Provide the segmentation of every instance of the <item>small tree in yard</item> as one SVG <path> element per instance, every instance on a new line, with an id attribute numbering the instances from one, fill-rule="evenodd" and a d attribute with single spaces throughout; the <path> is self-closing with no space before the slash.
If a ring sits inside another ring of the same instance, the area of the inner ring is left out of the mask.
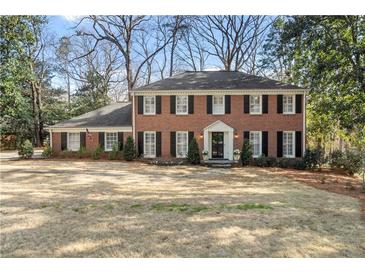
<path id="1" fill-rule="evenodd" d="M 245 139 L 242 146 L 241 155 L 241 161 L 243 166 L 246 165 L 248 165 L 252 159 L 252 148 L 250 143 L 249 140 Z"/>
<path id="2" fill-rule="evenodd" d="M 33 150 L 33 146 L 31 142 L 29 140 L 25 140 L 23 144 L 22 143 L 18 149 L 18 153 L 21 158 L 26 159 L 31 158 L 34 152 Z"/>
<path id="3" fill-rule="evenodd" d="M 190 143 L 188 149 L 188 153 L 187 158 L 189 162 L 190 163 L 195 165 L 200 163 L 200 159 L 199 148 L 198 144 L 195 138 L 193 138 Z"/>
<path id="4" fill-rule="evenodd" d="M 128 161 L 132 161 L 136 156 L 136 150 L 133 138 L 130 135 L 127 139 L 126 143 L 123 150 L 123 155 L 124 159 Z"/>

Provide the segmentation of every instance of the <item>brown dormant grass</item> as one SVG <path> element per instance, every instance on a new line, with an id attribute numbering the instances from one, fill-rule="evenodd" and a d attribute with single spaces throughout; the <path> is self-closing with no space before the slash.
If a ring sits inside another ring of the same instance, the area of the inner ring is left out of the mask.
<path id="1" fill-rule="evenodd" d="M 354 198 L 324 191 L 295 182 L 291 179 L 256 168 L 212 169 L 201 167 L 157 167 L 139 163 L 63 161 L 48 161 L 35 160 L 1 162 L 0 207 L 0 256 L 5 257 L 365 257 L 365 223 L 360 217 L 359 201 Z"/>

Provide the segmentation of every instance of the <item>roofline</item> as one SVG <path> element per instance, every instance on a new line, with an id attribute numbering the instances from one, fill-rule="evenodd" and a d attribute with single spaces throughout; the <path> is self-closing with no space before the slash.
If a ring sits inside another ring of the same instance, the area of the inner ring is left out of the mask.
<path id="1" fill-rule="evenodd" d="M 283 89 L 277 88 L 279 89 L 207 89 L 201 90 L 203 89 L 189 90 L 132 90 L 131 93 L 133 95 L 137 94 L 140 95 L 182 95 L 186 94 L 193 95 L 204 95 L 219 94 L 232 95 L 259 94 L 279 94 L 288 93 L 303 94 L 307 93 L 310 89 L 301 88 Z"/>
<path id="2" fill-rule="evenodd" d="M 49 126 L 44 129 L 49 131 L 56 132 L 86 132 L 86 128 L 89 132 L 113 132 L 117 131 L 122 132 L 132 132 L 132 126 L 121 126 L 117 127 L 113 126 L 107 127 L 69 127 L 71 126 L 66 127 L 54 126 Z"/>

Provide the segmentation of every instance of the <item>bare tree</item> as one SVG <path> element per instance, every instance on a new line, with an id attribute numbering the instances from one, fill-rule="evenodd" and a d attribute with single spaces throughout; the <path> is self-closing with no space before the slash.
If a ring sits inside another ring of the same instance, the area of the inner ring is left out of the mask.
<path id="1" fill-rule="evenodd" d="M 72 51 L 70 39 L 71 38 L 64 36 L 59 39 L 59 40 L 55 50 L 56 60 L 56 68 L 59 72 L 65 79 L 66 80 L 67 92 L 67 96 L 68 106 L 70 107 L 71 90 L 70 69 L 70 64 L 69 60 L 71 55 L 71 49 Z"/>
<path id="2" fill-rule="evenodd" d="M 85 20 L 91 21 L 92 31 L 79 31 L 78 34 L 94 38 L 94 44 L 92 50 L 85 55 L 77 58 L 86 56 L 96 49 L 98 45 L 101 41 L 108 41 L 117 47 L 124 59 L 124 64 L 126 72 L 126 78 L 129 92 L 133 89 L 143 68 L 149 60 L 155 57 L 166 45 L 170 43 L 172 36 L 170 36 L 167 40 L 160 44 L 157 44 L 147 57 L 141 58 L 141 56 L 136 56 L 135 54 L 138 49 L 134 49 L 135 36 L 136 32 L 144 31 L 144 28 L 148 28 L 148 24 L 152 17 L 140 16 L 89 16 L 82 19 L 80 23 Z"/>
<path id="3" fill-rule="evenodd" d="M 249 59 L 255 48 L 255 41 L 257 37 L 263 34 L 270 24 L 266 23 L 265 16 L 206 16 L 199 19 L 199 24 L 196 25 L 196 31 L 211 45 L 207 52 L 211 55 L 217 57 L 227 71 L 233 70 L 237 71 L 242 69 L 245 62 Z"/>

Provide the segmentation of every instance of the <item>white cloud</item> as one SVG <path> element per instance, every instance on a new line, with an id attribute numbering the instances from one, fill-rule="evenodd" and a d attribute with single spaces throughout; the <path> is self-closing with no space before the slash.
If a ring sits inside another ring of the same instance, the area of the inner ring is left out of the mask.
<path id="1" fill-rule="evenodd" d="M 80 15 L 66 15 L 62 16 L 64 19 L 70 22 L 75 22 L 79 20 L 82 16 Z"/>

